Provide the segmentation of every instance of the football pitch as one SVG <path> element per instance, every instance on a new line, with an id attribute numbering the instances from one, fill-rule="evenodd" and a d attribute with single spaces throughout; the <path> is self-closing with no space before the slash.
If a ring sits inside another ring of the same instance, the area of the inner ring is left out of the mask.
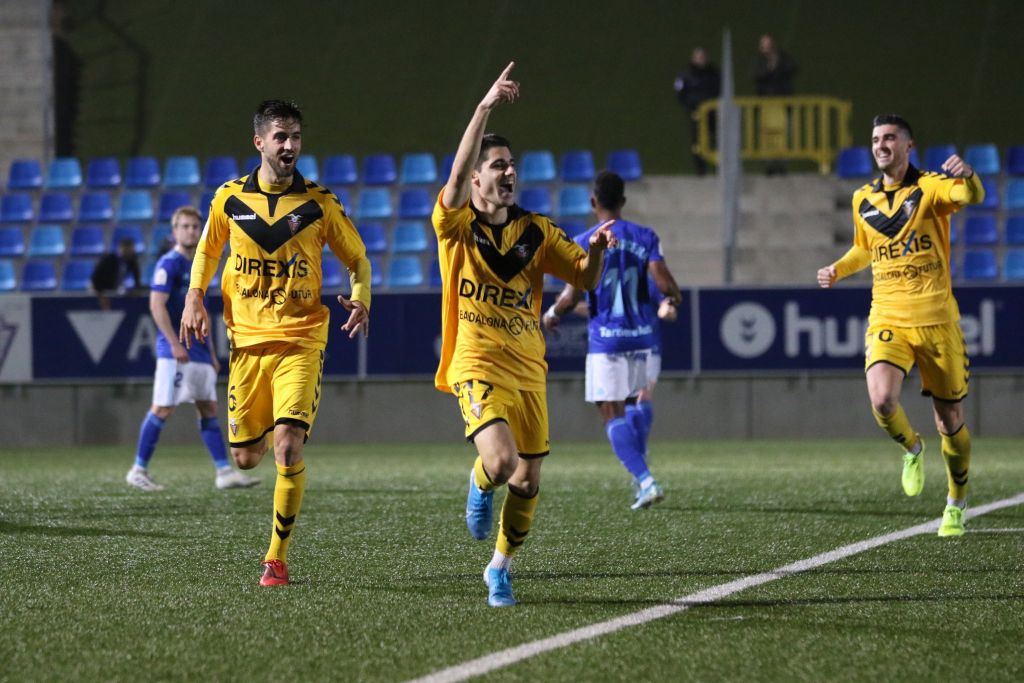
<path id="1" fill-rule="evenodd" d="M 462 518 L 472 447 L 460 444 L 309 445 L 306 495 L 289 555 L 292 585 L 275 589 L 256 586 L 270 532 L 273 468 L 269 457 L 254 473 L 264 481 L 255 489 L 221 492 L 213 488 L 213 470 L 202 447 L 160 447 L 150 469 L 167 491 L 147 494 L 128 487 L 122 479 L 132 460 L 130 447 L 0 450 L 1 680 L 180 680 L 401 681 L 433 675 L 442 682 L 479 674 L 497 681 L 1024 681 L 1024 497 L 1024 439 L 975 439 L 970 510 L 986 512 L 969 520 L 967 535 L 946 540 L 919 526 L 941 517 L 946 483 L 936 437 L 928 440 L 925 492 L 912 500 L 899 490 L 899 453 L 881 436 L 870 440 L 653 442 L 651 461 L 668 497 L 653 509 L 631 513 L 628 479 L 606 443 L 556 443 L 544 469 L 537 520 L 513 568 L 516 608 L 488 609 L 481 575 L 494 544 L 470 539 Z"/>

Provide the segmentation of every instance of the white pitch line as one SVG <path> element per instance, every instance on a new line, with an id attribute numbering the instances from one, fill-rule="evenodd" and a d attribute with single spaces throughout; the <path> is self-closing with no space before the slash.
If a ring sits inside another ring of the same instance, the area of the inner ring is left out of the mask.
<path id="1" fill-rule="evenodd" d="M 911 527 L 851 544 L 765 572 L 718 585 L 662 604 L 609 620 L 600 622 L 486 655 L 412 680 L 407 683 L 454 683 L 482 675 L 537 655 L 676 614 L 693 606 L 713 603 L 740 591 L 803 572 L 891 543 L 925 533 L 937 531 L 941 518 Z M 965 516 L 969 519 L 997 510 L 1024 504 L 1024 492 L 1009 498 L 968 509 Z"/>

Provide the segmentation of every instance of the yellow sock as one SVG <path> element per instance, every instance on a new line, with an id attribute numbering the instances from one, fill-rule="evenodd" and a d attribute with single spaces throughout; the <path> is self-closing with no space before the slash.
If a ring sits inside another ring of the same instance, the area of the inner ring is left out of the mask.
<path id="1" fill-rule="evenodd" d="M 510 488 L 505 498 L 501 512 L 500 525 L 495 550 L 510 558 L 524 542 L 530 530 L 539 498 L 539 493 L 529 498 L 518 495 Z"/>
<path id="2" fill-rule="evenodd" d="M 949 497 L 958 500 L 965 500 L 967 492 L 968 478 L 971 456 L 971 447 L 970 436 L 967 428 L 964 424 L 957 432 L 952 435 L 941 434 L 942 444 L 942 451 L 946 465 Z"/>
<path id="3" fill-rule="evenodd" d="M 485 492 L 495 489 L 496 485 L 492 481 L 483 467 L 482 459 L 479 455 L 475 460 L 473 468 L 475 483 L 480 490 Z"/>
<path id="4" fill-rule="evenodd" d="M 305 486 L 305 462 L 301 461 L 291 466 L 276 465 L 277 473 L 274 494 L 274 508 L 273 529 L 270 546 L 264 560 L 279 560 L 287 563 L 287 554 L 290 537 L 300 510 Z"/>
<path id="5" fill-rule="evenodd" d="M 901 405 L 897 404 L 896 410 L 890 417 L 883 416 L 872 408 L 872 413 L 878 425 L 898 444 L 907 452 L 911 452 L 917 441 L 917 436 L 910 424 L 908 419 Z"/>

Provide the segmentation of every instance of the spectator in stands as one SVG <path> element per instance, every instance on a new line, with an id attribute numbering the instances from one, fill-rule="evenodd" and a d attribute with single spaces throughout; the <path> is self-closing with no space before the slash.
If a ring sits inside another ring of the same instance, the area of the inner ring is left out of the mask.
<path id="1" fill-rule="evenodd" d="M 144 491 L 161 491 L 164 487 L 150 478 L 148 467 L 166 421 L 180 403 L 194 403 L 198 412 L 200 436 L 216 467 L 215 485 L 218 489 L 241 488 L 255 485 L 259 481 L 233 469 L 230 464 L 217 418 L 216 378 L 220 365 L 212 346 L 212 340 L 186 348 L 178 339 L 178 328 L 196 248 L 202 229 L 202 219 L 195 207 L 185 206 L 177 209 L 171 219 L 175 247 L 159 259 L 154 270 L 149 300 L 151 313 L 157 328 L 155 373 L 152 406 L 142 422 L 134 464 L 126 476 L 127 483 Z"/>
<path id="2" fill-rule="evenodd" d="M 681 301 L 681 293 L 663 258 L 659 239 L 655 231 L 622 218 L 622 208 L 626 201 L 622 177 L 605 170 L 597 176 L 591 196 L 591 204 L 600 225 L 609 225 L 622 248 L 609 248 L 598 284 L 588 292 L 568 284 L 542 318 L 544 326 L 551 329 L 586 296 L 589 303 L 589 337 L 585 379 L 585 399 L 596 406 L 604 422 L 606 434 L 614 453 L 634 479 L 636 493 L 631 508 L 637 511 L 663 500 L 664 492 L 649 470 L 647 458 L 647 439 L 650 423 L 637 404 L 640 395 L 648 386 L 647 360 L 657 345 L 656 320 L 662 314 L 651 305 L 652 294 L 648 286 L 648 272 L 654 277 L 656 288 L 665 296 L 664 318 L 674 317 L 676 307 Z M 574 238 L 581 247 L 588 243 L 598 225 Z"/>
<path id="3" fill-rule="evenodd" d="M 113 294 L 121 295 L 142 286 L 140 269 L 133 239 L 127 238 L 119 241 L 115 252 L 106 254 L 97 261 L 91 277 L 92 288 L 97 295 L 101 308 L 108 309 L 110 304 L 108 297 Z"/>
<path id="4" fill-rule="evenodd" d="M 910 124 L 900 116 L 887 114 L 873 118 L 872 152 L 882 176 L 853 194 L 854 245 L 838 261 L 817 271 L 818 285 L 828 289 L 838 280 L 871 266 L 873 275 L 872 300 L 865 345 L 865 371 L 872 412 L 878 425 L 898 444 L 903 454 L 902 487 L 907 496 L 917 496 L 924 486 L 923 440 L 911 425 L 899 401 L 904 379 L 917 363 L 924 396 L 931 396 L 935 423 L 941 438 L 941 451 L 946 464 L 948 495 L 938 536 L 958 536 L 964 534 L 964 514 L 972 445 L 964 419 L 963 403 L 968 391 L 969 363 L 950 275 L 950 215 L 966 205 L 982 203 L 985 193 L 981 181 L 970 166 L 954 153 L 942 165 L 943 174 L 921 173 L 908 162 L 913 140 Z"/>
<path id="5" fill-rule="evenodd" d="M 696 150 L 699 123 L 695 116 L 697 110 L 703 102 L 719 97 L 721 86 L 719 69 L 709 61 L 705 48 L 698 46 L 693 49 L 690 62 L 685 69 L 678 73 L 674 82 L 674 86 L 679 103 L 686 109 L 689 126 L 690 140 L 692 157 L 697 174 L 702 176 L 708 171 L 708 164 Z M 708 120 L 713 145 L 715 143 L 716 119 L 712 113 Z"/>
<path id="6" fill-rule="evenodd" d="M 798 67 L 797 63 L 785 52 L 778 48 L 772 35 L 766 33 L 760 37 L 758 53 L 753 61 L 752 72 L 756 95 L 764 97 L 789 96 L 795 94 L 794 80 Z M 783 161 L 773 159 L 768 162 L 766 169 L 767 175 L 786 174 L 786 166 Z M 785 134 L 787 138 L 791 137 L 792 113 L 788 108 L 785 113 Z M 762 126 L 766 125 L 764 118 L 771 115 L 767 108 L 762 111 Z"/>

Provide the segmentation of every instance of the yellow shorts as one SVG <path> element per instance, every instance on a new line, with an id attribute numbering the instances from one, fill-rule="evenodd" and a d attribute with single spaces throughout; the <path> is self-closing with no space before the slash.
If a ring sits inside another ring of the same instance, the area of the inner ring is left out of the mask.
<path id="1" fill-rule="evenodd" d="M 230 359 L 228 401 L 228 421 L 230 446 L 243 447 L 259 441 L 278 424 L 289 424 L 302 427 L 309 433 L 315 420 L 320 399 L 324 354 L 321 349 L 300 347 L 289 343 L 272 343 L 249 347 L 232 349 Z"/>
<path id="2" fill-rule="evenodd" d="M 502 421 L 508 424 L 515 440 L 520 457 L 525 459 L 538 458 L 548 455 L 550 451 L 548 416 L 545 391 L 534 392 L 510 390 L 483 380 L 467 380 L 453 385 L 452 389 L 457 398 L 466 427 L 465 432 L 468 441 L 472 441 L 477 433 L 494 422 Z"/>
<path id="3" fill-rule="evenodd" d="M 908 374 L 916 362 L 921 376 L 921 394 L 945 401 L 958 402 L 967 396 L 969 379 L 969 361 L 961 329 L 957 321 L 938 325 L 908 328 L 879 324 L 868 327 L 865 339 L 865 370 L 878 363 L 888 363 Z"/>

